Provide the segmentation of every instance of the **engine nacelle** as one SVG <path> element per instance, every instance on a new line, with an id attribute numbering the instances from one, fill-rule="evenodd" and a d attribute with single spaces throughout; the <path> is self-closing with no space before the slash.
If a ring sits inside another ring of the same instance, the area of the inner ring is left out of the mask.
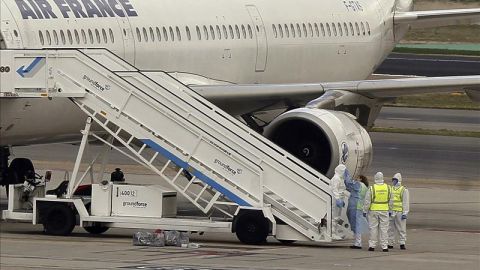
<path id="1" fill-rule="evenodd" d="M 367 132 L 355 119 L 353 115 L 344 112 L 310 108 L 299 108 L 284 113 L 271 122 L 266 129 L 264 135 L 280 146 L 328 177 L 333 177 L 335 167 L 339 164 L 344 164 L 353 176 L 363 174 L 370 164 L 372 159 L 372 145 L 370 137 Z"/>

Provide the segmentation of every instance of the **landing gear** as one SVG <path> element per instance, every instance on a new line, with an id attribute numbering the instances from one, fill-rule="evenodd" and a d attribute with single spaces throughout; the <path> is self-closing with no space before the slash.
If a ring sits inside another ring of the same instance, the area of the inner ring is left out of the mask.
<path id="1" fill-rule="evenodd" d="M 269 222 L 264 216 L 262 211 L 251 211 L 247 210 L 245 211 L 240 211 L 234 220 L 233 224 L 238 239 L 243 243 L 256 245 L 261 244 L 266 242 L 266 239 L 269 233 Z"/>

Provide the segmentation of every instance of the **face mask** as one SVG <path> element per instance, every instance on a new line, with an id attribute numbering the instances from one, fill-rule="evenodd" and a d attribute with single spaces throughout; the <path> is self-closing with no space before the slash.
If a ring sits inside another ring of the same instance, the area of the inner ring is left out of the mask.
<path id="1" fill-rule="evenodd" d="M 395 187 L 398 183 L 398 179 L 392 179 L 392 182 Z"/>

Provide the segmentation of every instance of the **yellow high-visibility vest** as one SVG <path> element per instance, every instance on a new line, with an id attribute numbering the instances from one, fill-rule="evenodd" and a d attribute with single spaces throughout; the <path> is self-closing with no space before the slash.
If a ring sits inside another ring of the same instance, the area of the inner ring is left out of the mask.
<path id="1" fill-rule="evenodd" d="M 392 189 L 393 201 L 393 205 L 392 210 L 395 211 L 402 212 L 403 210 L 403 193 L 405 189 L 404 185 L 399 187 L 393 187 Z"/>
<path id="2" fill-rule="evenodd" d="M 389 211 L 390 189 L 390 187 L 386 184 L 374 184 L 374 185 L 370 187 L 371 202 L 370 209 L 372 211 Z"/>

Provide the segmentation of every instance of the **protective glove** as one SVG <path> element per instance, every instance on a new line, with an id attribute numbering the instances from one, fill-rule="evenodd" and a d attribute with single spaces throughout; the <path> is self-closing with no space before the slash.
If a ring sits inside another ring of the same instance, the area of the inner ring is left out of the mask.
<path id="1" fill-rule="evenodd" d="M 344 178 L 346 182 L 351 182 L 352 180 L 351 176 L 347 168 L 344 173 Z"/>
<path id="2" fill-rule="evenodd" d="M 401 219 L 402 220 L 406 220 L 407 219 L 407 215 L 406 214 L 402 214 Z"/>
<path id="3" fill-rule="evenodd" d="M 342 200 L 341 199 L 337 199 L 336 202 L 336 206 L 339 208 L 343 208 L 345 206 L 345 202 Z"/>
<path id="4" fill-rule="evenodd" d="M 389 211 L 388 215 L 389 213 L 389 217 L 391 217 L 393 215 L 392 211 Z"/>
<path id="5" fill-rule="evenodd" d="M 365 217 L 367 217 L 367 213 L 363 213 L 363 217 L 367 218 Z"/>

